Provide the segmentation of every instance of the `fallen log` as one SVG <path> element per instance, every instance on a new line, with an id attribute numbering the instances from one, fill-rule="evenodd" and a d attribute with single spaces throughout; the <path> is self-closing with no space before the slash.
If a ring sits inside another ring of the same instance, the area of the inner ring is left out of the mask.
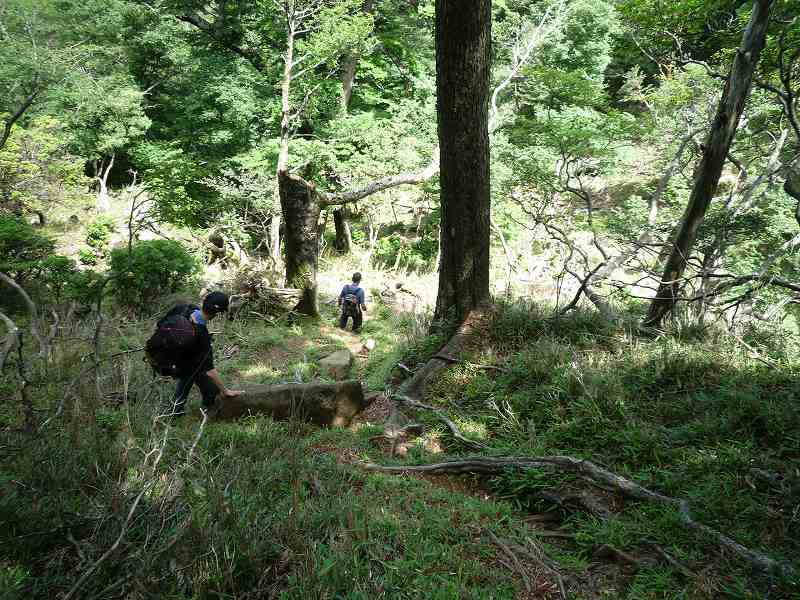
<path id="1" fill-rule="evenodd" d="M 325 383 L 317 382 L 298 384 L 261 385 L 248 387 L 243 395 L 232 398 L 218 398 L 213 414 L 215 419 L 232 419 L 253 414 L 267 414 L 276 419 L 296 418 L 323 426 L 347 426 L 356 415 L 367 406 L 361 384 L 357 381 L 346 381 L 337 383 Z"/>

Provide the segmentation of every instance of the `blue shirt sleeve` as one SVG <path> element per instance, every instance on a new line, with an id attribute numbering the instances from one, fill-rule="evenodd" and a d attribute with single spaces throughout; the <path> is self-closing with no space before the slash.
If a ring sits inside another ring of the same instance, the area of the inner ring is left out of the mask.
<path id="1" fill-rule="evenodd" d="M 365 292 L 363 288 L 359 288 L 357 291 L 357 298 L 360 304 L 362 305 L 366 305 L 365 298 Z"/>
<path id="2" fill-rule="evenodd" d="M 347 296 L 346 291 L 348 286 L 346 284 L 342 289 L 339 296 L 340 299 L 343 299 L 346 294 Z"/>

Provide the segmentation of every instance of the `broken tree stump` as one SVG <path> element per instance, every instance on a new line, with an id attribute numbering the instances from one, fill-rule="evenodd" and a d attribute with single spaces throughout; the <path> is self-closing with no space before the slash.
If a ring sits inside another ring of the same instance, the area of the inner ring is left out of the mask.
<path id="1" fill-rule="evenodd" d="M 360 381 L 350 381 L 336 383 L 323 383 L 317 382 L 297 384 L 262 385 L 248 387 L 243 395 L 233 398 L 218 398 L 215 415 L 215 419 L 231 419 L 252 414 L 266 414 L 278 419 L 298 418 L 322 426 L 348 426 L 354 417 L 367 406 Z"/>

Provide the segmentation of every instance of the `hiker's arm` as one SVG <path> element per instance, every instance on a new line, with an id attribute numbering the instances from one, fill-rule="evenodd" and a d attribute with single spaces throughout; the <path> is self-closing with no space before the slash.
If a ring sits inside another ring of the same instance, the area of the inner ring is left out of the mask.
<path id="1" fill-rule="evenodd" d="M 242 391 L 230 390 L 226 387 L 221 378 L 218 371 L 215 368 L 205 373 L 216 385 L 219 389 L 221 394 L 227 397 L 232 397 L 240 395 L 243 393 Z"/>

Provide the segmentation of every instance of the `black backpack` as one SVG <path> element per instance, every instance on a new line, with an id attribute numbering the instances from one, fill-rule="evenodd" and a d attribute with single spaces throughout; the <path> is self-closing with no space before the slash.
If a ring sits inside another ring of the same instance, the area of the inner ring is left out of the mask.
<path id="1" fill-rule="evenodd" d="M 180 363 L 185 362 L 186 355 L 191 353 L 198 342 L 198 336 L 196 325 L 190 320 L 189 316 L 196 307 L 191 306 L 187 307 L 177 307 L 157 322 L 156 329 L 152 336 L 147 340 L 145 348 L 146 357 L 156 373 L 162 376 L 177 376 Z"/>
<path id="2" fill-rule="evenodd" d="M 360 311 L 360 307 L 357 296 L 354 294 L 346 294 L 343 299 L 343 314 L 349 316 L 355 316 Z"/>

